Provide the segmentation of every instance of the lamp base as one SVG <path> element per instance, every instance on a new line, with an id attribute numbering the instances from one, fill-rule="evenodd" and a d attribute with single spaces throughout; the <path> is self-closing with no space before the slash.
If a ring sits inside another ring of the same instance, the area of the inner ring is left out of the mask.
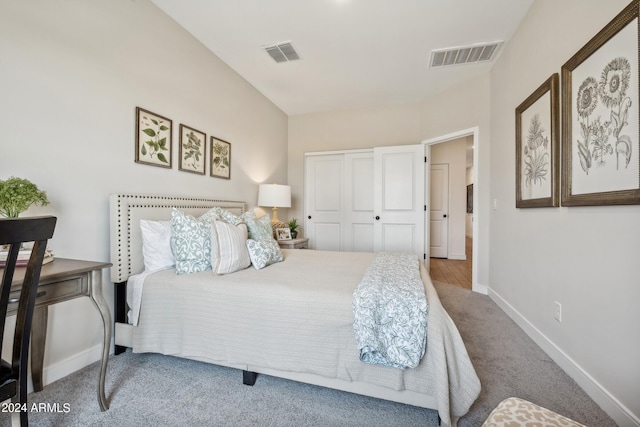
<path id="1" fill-rule="evenodd" d="M 279 219 L 278 216 L 278 211 L 277 207 L 273 207 L 272 209 L 271 228 L 272 226 L 273 237 L 276 238 L 276 229 L 280 228 L 284 228 L 287 227 L 287 224 Z"/>

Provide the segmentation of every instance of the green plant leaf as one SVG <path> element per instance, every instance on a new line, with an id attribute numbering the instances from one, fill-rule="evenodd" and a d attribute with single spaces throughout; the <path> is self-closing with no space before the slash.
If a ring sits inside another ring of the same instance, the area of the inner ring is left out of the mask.
<path id="1" fill-rule="evenodd" d="M 155 137 L 156 135 L 155 131 L 154 130 L 150 128 L 145 128 L 147 129 L 143 129 L 142 132 L 151 137 Z"/>
<path id="2" fill-rule="evenodd" d="M 158 160 L 159 160 L 165 163 L 168 163 L 168 161 L 164 154 L 162 153 L 158 153 Z"/>

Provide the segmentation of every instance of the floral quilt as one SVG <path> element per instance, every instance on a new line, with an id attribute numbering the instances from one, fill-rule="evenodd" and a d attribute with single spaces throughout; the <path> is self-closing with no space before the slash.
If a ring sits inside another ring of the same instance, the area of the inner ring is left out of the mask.
<path id="1" fill-rule="evenodd" d="M 416 255 L 407 253 L 384 252 L 377 254 L 374 261 L 365 273 L 353 296 L 354 330 L 360 354 L 360 360 L 367 363 L 376 364 L 403 369 L 417 367 L 425 352 L 427 333 L 428 305 L 419 270 L 419 260 Z"/>

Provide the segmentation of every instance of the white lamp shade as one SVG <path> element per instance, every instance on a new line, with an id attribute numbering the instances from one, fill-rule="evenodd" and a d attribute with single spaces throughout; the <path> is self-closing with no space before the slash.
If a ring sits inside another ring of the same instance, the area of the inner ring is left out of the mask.
<path id="1" fill-rule="evenodd" d="M 291 189 L 289 185 L 267 184 L 261 184 L 259 187 L 259 191 L 258 206 L 271 207 L 280 207 L 291 208 Z"/>

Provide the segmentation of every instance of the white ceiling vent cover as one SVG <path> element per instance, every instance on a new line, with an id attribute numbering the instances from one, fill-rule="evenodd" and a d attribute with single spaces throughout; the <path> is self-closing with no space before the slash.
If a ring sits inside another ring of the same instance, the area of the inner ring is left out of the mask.
<path id="1" fill-rule="evenodd" d="M 279 63 L 297 60 L 301 59 L 300 57 L 292 45 L 290 41 L 264 46 L 265 51 L 273 58 L 275 62 Z"/>
<path id="2" fill-rule="evenodd" d="M 498 41 L 494 42 L 451 48 L 433 50 L 431 53 L 430 67 L 432 68 L 472 63 L 483 62 L 492 60 L 501 45 L 504 41 Z"/>

